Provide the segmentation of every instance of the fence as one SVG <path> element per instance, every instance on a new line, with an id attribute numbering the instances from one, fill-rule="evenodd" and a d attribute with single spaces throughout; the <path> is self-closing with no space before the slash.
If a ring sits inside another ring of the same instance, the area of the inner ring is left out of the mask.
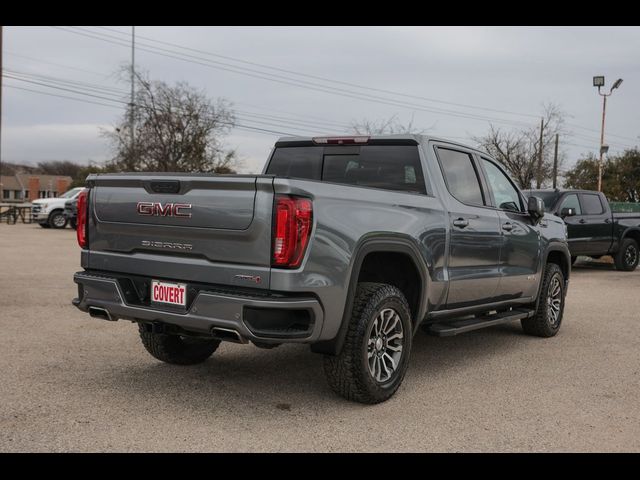
<path id="1" fill-rule="evenodd" d="M 612 211 L 616 213 L 640 213 L 640 203 L 620 202 L 609 202 Z"/>

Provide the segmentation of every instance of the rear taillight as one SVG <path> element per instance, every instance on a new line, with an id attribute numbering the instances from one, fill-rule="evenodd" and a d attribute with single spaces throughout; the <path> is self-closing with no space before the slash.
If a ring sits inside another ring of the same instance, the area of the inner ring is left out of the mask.
<path id="1" fill-rule="evenodd" d="M 309 241 L 313 220 L 313 209 L 311 199 L 288 196 L 276 196 L 275 221 L 273 231 L 273 266 L 278 267 L 295 268 L 299 266 L 302 260 Z"/>
<path id="2" fill-rule="evenodd" d="M 77 227 L 76 231 L 78 244 L 82 248 L 87 248 L 87 234 L 88 212 L 88 190 L 84 190 L 79 194 L 77 202 Z"/>

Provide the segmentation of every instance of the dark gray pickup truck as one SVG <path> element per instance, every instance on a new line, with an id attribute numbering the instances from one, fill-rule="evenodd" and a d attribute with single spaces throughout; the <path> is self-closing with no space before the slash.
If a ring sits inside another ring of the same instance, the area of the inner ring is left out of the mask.
<path id="1" fill-rule="evenodd" d="M 400 385 L 408 365 L 413 336 L 421 328 L 432 335 L 447 336 L 520 319 L 525 333 L 548 338 L 560 329 L 571 266 L 565 226 L 560 218 L 545 214 L 541 199 L 524 197 L 499 164 L 484 153 L 456 143 L 430 137 L 407 136 L 284 138 L 277 142 L 262 175 L 158 174 L 107 174 L 87 177 L 88 190 L 78 200 L 78 233 L 83 271 L 74 274 L 79 295 L 72 303 L 95 318 L 107 320 L 127 319 L 138 323 L 143 345 L 156 359 L 175 364 L 193 364 L 205 361 L 223 340 L 270 348 L 286 342 L 308 343 L 312 351 L 324 354 L 324 369 L 331 389 L 348 399 L 372 404 L 388 399 Z"/>
<path id="2" fill-rule="evenodd" d="M 609 203 L 605 195 L 600 192 L 584 190 L 532 190 L 530 194 L 543 199 L 547 210 L 563 218 L 568 228 L 568 240 L 573 263 L 579 255 L 597 258 L 606 255 L 610 255 L 614 258 L 616 269 L 624 271 L 632 271 L 636 269 L 640 258 L 640 213 L 612 213 Z"/>

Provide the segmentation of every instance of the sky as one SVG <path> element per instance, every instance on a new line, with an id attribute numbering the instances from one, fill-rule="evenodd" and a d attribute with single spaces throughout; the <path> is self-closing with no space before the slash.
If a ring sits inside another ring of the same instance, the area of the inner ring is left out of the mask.
<path id="1" fill-rule="evenodd" d="M 591 82 L 594 75 L 606 76 L 606 93 L 617 77 L 625 80 L 607 101 L 606 141 L 612 154 L 640 144 L 640 27 L 218 27 L 136 26 L 136 67 L 147 72 L 151 78 L 172 84 L 182 80 L 216 98 L 225 98 L 233 104 L 239 126 L 225 140 L 227 147 L 236 149 L 242 161 L 240 172 L 260 172 L 276 139 L 286 134 L 313 135 L 349 133 L 349 124 L 365 119 L 379 122 L 394 116 L 401 123 L 411 122 L 426 133 L 475 145 L 471 138 L 487 133 L 490 124 L 510 130 L 538 124 L 544 103 L 556 103 L 567 115 L 567 134 L 559 141 L 567 169 L 583 154 L 598 152 L 602 102 Z M 48 160 L 72 160 L 80 163 L 101 162 L 111 157 L 109 146 L 99 132 L 113 127 L 123 113 L 130 86 L 117 72 L 131 60 L 131 26 L 45 27 L 4 27 L 3 51 L 2 160 L 31 164 Z"/>

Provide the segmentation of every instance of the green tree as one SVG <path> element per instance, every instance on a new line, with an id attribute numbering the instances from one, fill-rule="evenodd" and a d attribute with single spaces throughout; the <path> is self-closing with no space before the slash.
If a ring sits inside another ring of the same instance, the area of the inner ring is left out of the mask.
<path id="1" fill-rule="evenodd" d="M 602 181 L 602 189 L 609 200 L 625 202 L 640 202 L 640 151 L 636 149 L 631 149 L 618 156 L 611 156 L 603 162 Z M 578 160 L 574 167 L 566 172 L 564 187 L 571 188 L 593 190 L 597 190 L 598 160 L 595 155 L 591 154 Z"/>
<path id="2" fill-rule="evenodd" d="M 190 172 L 234 173 L 239 163 L 236 152 L 225 148 L 223 140 L 235 123 L 235 116 L 229 103 L 223 99 L 212 101 L 202 92 L 183 82 L 171 86 L 161 81 L 151 81 L 142 75 L 138 75 L 136 83 L 137 88 L 133 110 L 135 121 L 135 140 L 132 147 L 129 118 L 131 111 L 129 106 L 119 122 L 112 130 L 106 130 L 102 132 L 111 142 L 115 155 L 109 166 L 117 171 Z"/>

